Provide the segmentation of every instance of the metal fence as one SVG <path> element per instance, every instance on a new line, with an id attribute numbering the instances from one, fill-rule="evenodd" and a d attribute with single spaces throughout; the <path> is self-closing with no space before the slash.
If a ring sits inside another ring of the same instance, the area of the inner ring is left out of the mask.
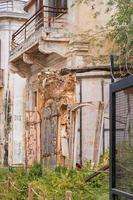
<path id="1" fill-rule="evenodd" d="M 110 200 L 128 200 L 133 199 L 133 76 L 128 76 L 128 77 L 121 80 L 117 82 L 111 84 L 110 91 Z"/>
<path id="2" fill-rule="evenodd" d="M 29 19 L 13 34 L 12 39 L 12 49 L 16 48 L 18 45 L 24 41 L 29 37 L 37 30 L 41 27 L 48 28 L 54 28 L 59 29 L 61 28 L 62 30 L 65 24 L 65 18 L 64 14 L 68 11 L 67 10 L 62 8 L 58 9 L 53 7 L 45 6 L 44 6 L 38 11 Z"/>

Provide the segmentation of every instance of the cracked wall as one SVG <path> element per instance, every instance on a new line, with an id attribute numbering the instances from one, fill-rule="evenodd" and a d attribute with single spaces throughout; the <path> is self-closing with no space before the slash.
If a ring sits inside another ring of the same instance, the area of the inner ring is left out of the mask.
<path id="1" fill-rule="evenodd" d="M 42 134 L 41 132 L 42 138 L 42 158 L 44 165 L 49 166 L 62 165 L 67 164 L 68 150 L 69 127 L 68 111 L 69 105 L 74 104 L 76 99 L 75 96 L 75 88 L 76 78 L 75 74 L 70 74 L 63 76 L 61 76 L 59 72 L 54 72 L 49 74 L 43 73 L 39 76 L 40 87 L 39 88 L 39 92 L 42 97 L 43 101 L 42 118 Z"/>

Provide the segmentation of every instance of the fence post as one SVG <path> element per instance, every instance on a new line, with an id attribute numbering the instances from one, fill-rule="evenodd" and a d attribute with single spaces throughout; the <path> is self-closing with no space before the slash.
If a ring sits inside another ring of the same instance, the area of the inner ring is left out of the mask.
<path id="1" fill-rule="evenodd" d="M 28 190 L 28 200 L 33 200 L 33 193 L 31 184 L 30 183 Z"/>
<path id="2" fill-rule="evenodd" d="M 8 178 L 8 191 L 11 191 L 11 178 Z"/>
<path id="3" fill-rule="evenodd" d="M 65 198 L 65 200 L 72 200 L 72 192 L 70 191 L 66 191 Z"/>

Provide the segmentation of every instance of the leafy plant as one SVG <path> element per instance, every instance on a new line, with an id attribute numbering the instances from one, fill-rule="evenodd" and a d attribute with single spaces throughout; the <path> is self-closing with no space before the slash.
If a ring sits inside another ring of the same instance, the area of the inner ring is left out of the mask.
<path id="1" fill-rule="evenodd" d="M 132 49 L 133 43 L 133 1 L 131 0 L 109 0 L 108 5 L 109 11 L 111 7 L 114 11 L 108 24 L 108 27 L 112 28 L 109 34 L 109 35 L 115 42 L 121 51 L 121 54 L 125 55 L 126 52 L 128 52 L 128 57 L 132 57 L 133 55 L 133 47 Z"/>
<path id="2" fill-rule="evenodd" d="M 93 172 L 89 163 L 88 162 L 84 168 L 79 170 L 69 169 L 68 168 L 59 166 L 52 170 L 50 169 L 42 169 L 42 165 L 35 163 L 31 168 L 27 170 L 23 168 L 16 168 L 4 169 L 0 169 L 0 198 L 2 200 L 26 200 L 28 197 L 28 188 L 29 184 L 32 185 L 33 189 L 37 192 L 38 196 L 34 194 L 34 199 L 37 200 L 47 199 L 48 200 L 64 200 L 66 191 L 72 191 L 72 199 L 75 200 L 108 200 L 108 177 L 106 173 L 102 173 L 98 176 L 94 178 L 91 182 L 86 183 L 84 179 L 85 177 Z"/>

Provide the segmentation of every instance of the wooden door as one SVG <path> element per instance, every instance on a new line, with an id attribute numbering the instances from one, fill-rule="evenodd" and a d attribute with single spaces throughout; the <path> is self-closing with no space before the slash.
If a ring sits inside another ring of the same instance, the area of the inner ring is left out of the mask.
<path id="1" fill-rule="evenodd" d="M 42 154 L 43 164 L 47 167 L 52 167 L 56 166 L 56 146 L 57 142 L 58 124 L 58 117 L 57 108 L 56 104 L 52 103 L 49 107 L 44 108 L 43 115 L 42 120 L 43 118 L 42 125 Z"/>

